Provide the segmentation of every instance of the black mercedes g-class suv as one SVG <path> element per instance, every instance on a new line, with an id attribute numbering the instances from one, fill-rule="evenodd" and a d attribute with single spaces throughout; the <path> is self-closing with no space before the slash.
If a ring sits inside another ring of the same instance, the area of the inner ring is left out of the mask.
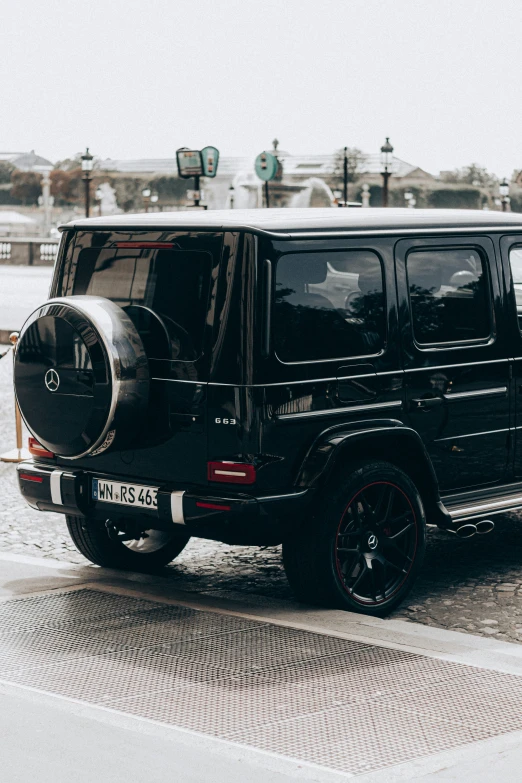
<path id="1" fill-rule="evenodd" d="M 522 507 L 522 313 L 517 287 L 522 286 L 522 215 L 464 211 L 291 209 L 138 215 L 75 221 L 64 227 L 50 295 L 21 328 L 15 355 L 15 394 L 29 431 L 33 460 L 18 466 L 20 490 L 33 508 L 64 513 L 75 545 L 90 561 L 106 567 L 147 570 L 165 565 L 179 554 L 192 535 L 236 544 L 283 545 L 284 567 L 298 598 L 376 615 L 388 613 L 405 597 L 422 565 L 427 523 L 464 536 L 491 531 L 490 515 Z"/>

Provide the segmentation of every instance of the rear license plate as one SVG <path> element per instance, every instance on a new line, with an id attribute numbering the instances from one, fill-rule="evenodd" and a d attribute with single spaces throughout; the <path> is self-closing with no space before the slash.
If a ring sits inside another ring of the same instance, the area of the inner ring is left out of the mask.
<path id="1" fill-rule="evenodd" d="M 104 480 L 95 478 L 92 482 L 92 498 L 97 501 L 130 506 L 135 506 L 147 508 L 157 508 L 157 489 L 151 487 Z"/>

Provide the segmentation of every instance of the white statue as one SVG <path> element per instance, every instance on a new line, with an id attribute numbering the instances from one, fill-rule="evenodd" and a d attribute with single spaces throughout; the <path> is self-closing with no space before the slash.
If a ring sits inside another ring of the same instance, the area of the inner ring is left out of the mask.
<path id="1" fill-rule="evenodd" d="M 100 215 L 108 215 L 120 213 L 122 209 L 118 209 L 115 191 L 108 181 L 98 185 L 97 192 L 97 196 L 99 194 Z"/>

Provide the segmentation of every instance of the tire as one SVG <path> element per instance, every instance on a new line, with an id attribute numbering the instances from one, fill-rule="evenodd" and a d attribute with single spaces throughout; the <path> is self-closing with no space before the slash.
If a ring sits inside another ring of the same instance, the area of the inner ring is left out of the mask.
<path id="1" fill-rule="evenodd" d="M 125 541 L 108 533 L 112 526 L 109 519 L 106 524 L 83 517 L 65 516 L 70 535 L 78 551 L 94 564 L 109 568 L 142 572 L 152 572 L 164 567 L 179 555 L 189 541 L 190 536 L 183 533 L 170 534 L 165 531 L 144 530 L 134 539 Z"/>
<path id="2" fill-rule="evenodd" d="M 293 536 L 283 543 L 283 562 L 289 583 L 299 600 L 362 613 L 373 616 L 385 616 L 398 606 L 410 591 L 423 563 L 426 543 L 426 526 L 425 513 L 419 492 L 409 476 L 389 462 L 369 461 L 350 466 L 332 480 L 319 500 L 316 511 Z"/>

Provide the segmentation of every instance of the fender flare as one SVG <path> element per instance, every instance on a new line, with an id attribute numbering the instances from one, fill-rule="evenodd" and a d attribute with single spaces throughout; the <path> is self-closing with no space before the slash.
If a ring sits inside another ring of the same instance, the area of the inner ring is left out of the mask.
<path id="1" fill-rule="evenodd" d="M 396 420 L 374 420 L 325 430 L 316 439 L 308 451 L 300 467 L 296 483 L 299 488 L 319 488 L 325 484 L 339 464 L 343 461 L 373 457 L 393 461 L 401 468 L 414 473 L 412 477 L 420 491 L 427 510 L 439 527 L 446 527 L 451 523 L 451 519 L 440 498 L 438 480 L 430 457 L 418 433 L 413 429 Z"/>

